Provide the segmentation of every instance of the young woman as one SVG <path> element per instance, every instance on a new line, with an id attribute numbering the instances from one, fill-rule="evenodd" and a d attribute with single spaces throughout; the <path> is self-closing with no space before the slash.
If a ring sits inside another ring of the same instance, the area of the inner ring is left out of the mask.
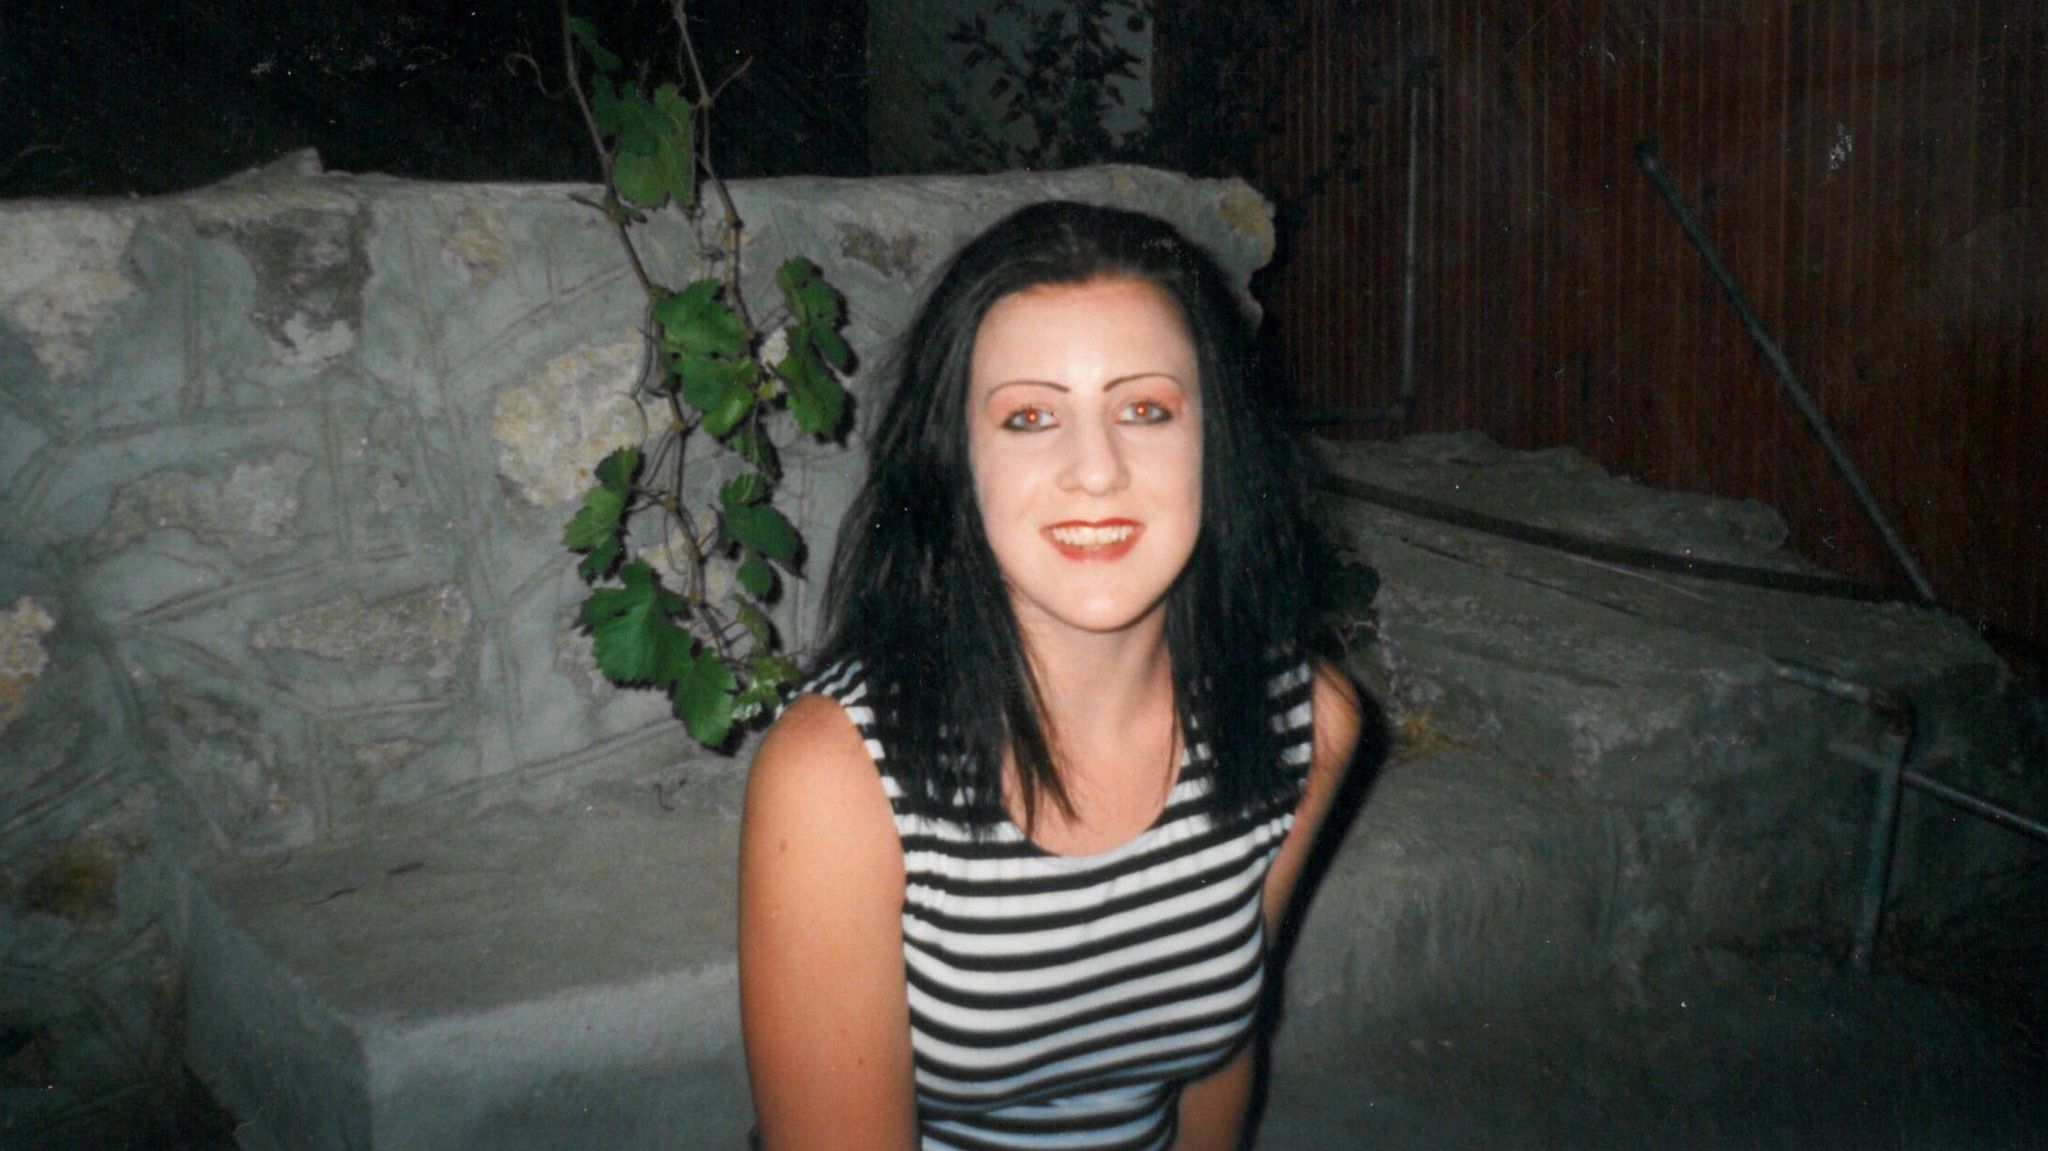
<path id="1" fill-rule="evenodd" d="M 1138 213 L 1056 202 L 1023 208 L 956 254 L 915 320 L 831 574 L 824 667 L 769 731 L 750 770 L 742 837 L 739 953 L 743 1027 L 762 1144 L 768 1148 L 1234 1148 L 1243 1134 L 1266 949 L 1357 741 L 1359 701 L 1342 675 L 1303 657 L 1306 602 L 1297 456 L 1252 387 L 1243 317 L 1214 263 L 1166 224 Z"/>

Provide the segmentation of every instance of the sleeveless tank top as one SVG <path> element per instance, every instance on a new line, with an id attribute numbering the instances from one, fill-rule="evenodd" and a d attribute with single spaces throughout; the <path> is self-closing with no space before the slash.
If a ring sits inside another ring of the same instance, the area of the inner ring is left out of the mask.
<path id="1" fill-rule="evenodd" d="M 821 671 L 804 689 L 836 700 L 860 731 L 890 800 L 904 854 L 906 888 L 901 919 L 920 1132 L 926 1151 L 1005 1151 L 1030 1148 L 1155 1149 L 1173 1145 L 1180 1085 L 1221 1068 L 1249 1038 L 1266 974 L 1261 890 L 1269 865 L 1290 828 L 1311 755 L 1310 670 L 1301 662 L 1275 675 L 1267 687 L 1291 785 L 1283 799 L 1241 817 L 1211 816 L 1204 799 L 1212 785 L 1209 747 L 1198 738 L 1189 740 L 1162 813 L 1150 827 L 1122 845 L 1098 854 L 1068 857 L 1045 852 L 1008 819 L 978 837 L 968 824 L 915 811 L 905 800 L 875 718 L 874 698 L 857 662 Z"/>

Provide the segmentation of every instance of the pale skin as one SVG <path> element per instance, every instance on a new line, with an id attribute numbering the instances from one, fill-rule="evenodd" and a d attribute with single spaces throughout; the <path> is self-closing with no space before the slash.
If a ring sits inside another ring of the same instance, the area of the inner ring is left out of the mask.
<path id="1" fill-rule="evenodd" d="M 997 303 L 978 330 L 970 390 L 970 450 L 978 500 L 1031 659 L 1072 812 L 1044 805 L 1028 823 L 1012 803 L 1012 814 L 1042 848 L 1060 854 L 1091 854 L 1122 844 L 1154 821 L 1171 787 L 1178 749 L 1161 600 L 1191 550 L 1199 521 L 1200 417 L 1193 351 L 1170 300 L 1141 280 L 1101 280 L 1022 292 Z M 766 737 L 750 770 L 741 840 L 740 963 L 742 1023 L 761 1139 L 770 1150 L 915 1148 L 917 1129 L 901 920 L 906 871 L 892 815 L 861 737 L 842 709 L 827 699 L 809 695 L 796 700 Z M 1359 730 L 1359 700 L 1343 675 L 1319 666 L 1313 687 L 1314 743 L 1308 785 L 1261 893 L 1269 932 L 1277 929 L 1351 758 Z M 1249 1045 L 1221 1070 L 1182 1089 L 1179 1149 L 1236 1148 L 1251 1095 L 1254 1053 Z M 1130 543 L 1074 534 L 1069 525 L 1113 524 Z"/>

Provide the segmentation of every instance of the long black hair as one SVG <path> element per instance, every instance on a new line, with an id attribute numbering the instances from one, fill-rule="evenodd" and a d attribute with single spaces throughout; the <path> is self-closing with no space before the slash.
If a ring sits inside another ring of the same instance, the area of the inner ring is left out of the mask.
<path id="1" fill-rule="evenodd" d="M 1247 811 L 1287 794 L 1266 688 L 1277 662 L 1303 650 L 1308 613 L 1301 455 L 1282 430 L 1277 396 L 1259 394 L 1246 317 L 1214 260 L 1165 222 L 1139 213 L 1066 201 L 1030 205 L 1001 220 L 959 250 L 925 299 L 896 357 L 892 391 L 872 437 L 868 477 L 844 521 L 826 592 L 827 632 L 820 663 L 861 660 L 896 775 L 911 803 L 989 829 L 1005 817 L 1001 772 L 1006 749 L 1016 762 L 1018 794 L 1027 828 L 1046 797 L 1071 815 L 1018 624 L 980 516 L 969 465 L 968 394 L 971 356 L 982 319 L 997 301 L 1029 288 L 1125 277 L 1150 282 L 1176 303 L 1197 356 L 1203 443 L 1201 522 L 1192 557 L 1165 597 L 1165 626 L 1178 719 L 1186 746 L 1208 743 L 1214 764 L 1212 799 L 1219 810 Z"/>

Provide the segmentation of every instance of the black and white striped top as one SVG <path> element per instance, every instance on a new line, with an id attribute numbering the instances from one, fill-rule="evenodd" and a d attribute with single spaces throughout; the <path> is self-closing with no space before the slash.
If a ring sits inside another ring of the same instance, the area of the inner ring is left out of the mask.
<path id="1" fill-rule="evenodd" d="M 1222 1067 L 1250 1035 L 1264 979 L 1263 880 L 1292 819 L 1311 756 L 1310 671 L 1304 662 L 1277 675 L 1269 687 L 1292 786 L 1289 798 L 1238 819 L 1211 819 L 1203 800 L 1212 783 L 1209 750 L 1203 741 L 1184 753 L 1164 810 L 1152 826 L 1120 847 L 1092 856 L 1058 856 L 1043 851 L 1009 820 L 977 838 L 968 824 L 912 812 L 893 772 L 859 663 L 827 668 L 805 689 L 836 699 L 860 731 L 894 809 L 907 873 L 902 925 L 922 1146 L 928 1149 L 1166 1148 L 1174 1141 L 1179 1086 Z"/>

